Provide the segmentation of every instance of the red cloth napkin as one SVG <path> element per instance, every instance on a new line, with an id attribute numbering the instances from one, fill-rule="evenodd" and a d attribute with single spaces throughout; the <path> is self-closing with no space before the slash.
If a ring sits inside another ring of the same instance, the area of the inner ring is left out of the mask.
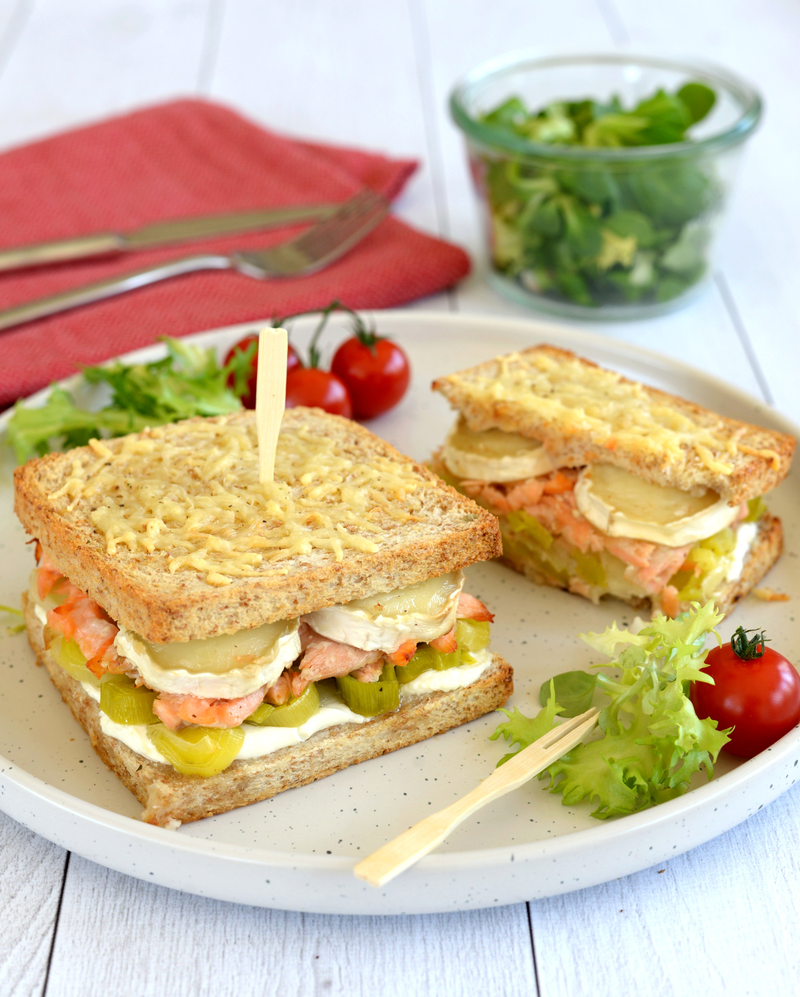
<path id="1" fill-rule="evenodd" d="M 418 164 L 354 150 L 292 140 L 261 129 L 227 108 L 204 101 L 187 99 L 147 108 L 31 144 L 0 155 L 0 244 L 10 247 L 99 231 L 125 231 L 155 220 L 272 206 L 344 201 L 365 185 L 394 198 Z M 261 281 L 228 272 L 198 272 L 0 333 L 0 408 L 79 368 L 154 342 L 161 335 L 179 336 L 204 329 L 323 307 L 336 297 L 355 309 L 391 307 L 442 290 L 462 278 L 469 270 L 468 256 L 459 248 L 419 232 L 389 217 L 353 251 L 321 272 L 304 277 Z M 236 236 L 0 275 L 0 309 L 197 251 L 257 248 L 285 240 L 296 230 L 284 229 Z"/>

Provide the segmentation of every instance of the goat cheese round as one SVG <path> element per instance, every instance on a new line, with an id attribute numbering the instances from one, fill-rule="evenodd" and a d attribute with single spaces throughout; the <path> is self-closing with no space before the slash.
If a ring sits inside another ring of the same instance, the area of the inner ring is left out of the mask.
<path id="1" fill-rule="evenodd" d="M 463 419 L 459 419 L 448 435 L 442 448 L 441 457 L 447 468 L 455 475 L 461 478 L 500 483 L 521 480 L 541 475 L 554 470 L 556 466 L 540 441 L 514 433 L 508 433 L 496 428 L 480 431 L 470 430 Z"/>
<path id="2" fill-rule="evenodd" d="M 161 692 L 193 695 L 205 698 L 233 699 L 248 695 L 263 686 L 271 686 L 280 675 L 300 655 L 299 620 L 290 620 L 214 637 L 160 645 L 149 642 L 129 630 L 121 629 L 114 640 L 117 652 L 133 664 L 148 687 Z"/>
<path id="3" fill-rule="evenodd" d="M 462 572 L 453 572 L 387 593 L 352 601 L 346 604 L 327 607 L 305 615 L 303 619 L 318 633 L 325 637 L 366 650 L 381 650 L 392 653 L 408 640 L 429 641 L 449 632 L 455 625 L 458 600 L 463 584 Z"/>
<path id="4" fill-rule="evenodd" d="M 592 464 L 582 469 L 575 487 L 575 496 L 578 509 L 591 524 L 608 536 L 643 540 L 671 547 L 679 547 L 708 538 L 731 524 L 738 516 L 739 508 L 729 506 L 724 498 L 709 489 L 698 495 L 648 482 L 626 470 L 608 464 Z"/>

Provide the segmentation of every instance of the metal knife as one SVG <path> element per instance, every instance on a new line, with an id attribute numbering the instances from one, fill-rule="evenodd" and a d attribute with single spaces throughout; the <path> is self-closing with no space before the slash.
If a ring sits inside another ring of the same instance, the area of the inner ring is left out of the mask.
<path id="1" fill-rule="evenodd" d="M 158 221 L 128 232 L 103 232 L 0 250 L 0 272 L 104 255 L 114 255 L 132 251 L 155 248 L 164 245 L 278 227 L 305 222 L 321 221 L 333 214 L 341 205 L 335 204 L 276 207 L 205 216 Z"/>

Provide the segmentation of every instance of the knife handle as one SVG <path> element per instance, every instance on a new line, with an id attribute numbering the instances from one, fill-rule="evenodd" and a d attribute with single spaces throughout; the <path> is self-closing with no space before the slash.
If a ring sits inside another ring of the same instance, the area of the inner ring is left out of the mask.
<path id="1" fill-rule="evenodd" d="M 106 232 L 37 244 L 26 245 L 0 251 L 0 271 L 4 271 L 100 255 L 123 250 L 125 246 L 125 237 L 118 233 Z"/>

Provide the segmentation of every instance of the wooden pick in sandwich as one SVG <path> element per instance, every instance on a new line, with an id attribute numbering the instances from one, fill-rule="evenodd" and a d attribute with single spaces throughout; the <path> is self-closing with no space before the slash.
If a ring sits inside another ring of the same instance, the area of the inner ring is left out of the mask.
<path id="1" fill-rule="evenodd" d="M 264 328 L 259 334 L 256 400 L 256 415 L 259 456 L 259 480 L 262 485 L 272 483 L 274 476 L 275 454 L 285 403 L 288 338 L 286 330 L 282 328 Z"/>
<path id="2" fill-rule="evenodd" d="M 522 785 L 549 766 L 578 743 L 596 724 L 599 712 L 595 707 L 579 716 L 559 724 L 512 758 L 464 797 L 439 812 L 424 819 L 364 859 L 353 868 L 355 876 L 377 887 L 382 886 L 416 862 L 443 841 L 450 831 L 478 809 Z"/>

